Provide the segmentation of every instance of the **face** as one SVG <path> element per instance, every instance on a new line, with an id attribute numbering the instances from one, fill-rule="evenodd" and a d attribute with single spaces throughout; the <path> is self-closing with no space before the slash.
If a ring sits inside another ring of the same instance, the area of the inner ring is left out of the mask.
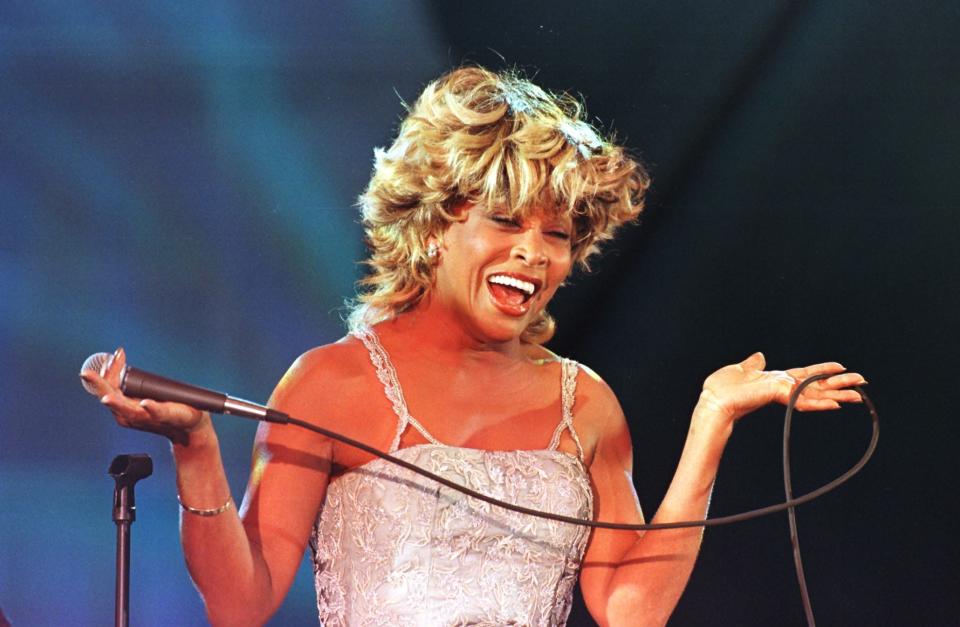
<path id="1" fill-rule="evenodd" d="M 527 217 L 511 218 L 508 213 L 467 204 L 461 208 L 463 220 L 455 222 L 444 233 L 433 299 L 450 313 L 473 334 L 487 340 L 503 342 L 517 338 L 545 307 L 559 286 L 568 276 L 572 265 L 571 242 L 572 225 L 569 217 L 544 211 L 534 211 Z"/>

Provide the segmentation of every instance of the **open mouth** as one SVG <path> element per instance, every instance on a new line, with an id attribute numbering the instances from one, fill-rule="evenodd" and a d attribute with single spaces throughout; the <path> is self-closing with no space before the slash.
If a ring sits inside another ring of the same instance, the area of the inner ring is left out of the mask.
<path id="1" fill-rule="evenodd" d="M 496 304 L 502 309 L 506 309 L 508 313 L 517 314 L 525 313 L 529 306 L 530 302 L 541 287 L 540 280 L 529 278 L 523 278 L 513 275 L 500 273 L 490 276 L 487 280 L 488 287 Z"/>

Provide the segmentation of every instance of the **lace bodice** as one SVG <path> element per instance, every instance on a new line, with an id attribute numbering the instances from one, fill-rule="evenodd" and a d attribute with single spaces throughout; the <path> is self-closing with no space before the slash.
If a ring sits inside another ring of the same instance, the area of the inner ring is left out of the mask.
<path id="1" fill-rule="evenodd" d="M 588 536 L 587 528 L 518 514 L 471 498 L 382 459 L 375 459 L 330 481 L 324 506 L 311 539 L 320 620 L 325 627 L 364 625 L 416 626 L 441 625 L 564 625 L 569 614 L 573 591 Z M 394 368 L 372 329 L 363 329 L 355 334 L 363 341 L 397 415 L 398 426 L 391 453 L 446 478 L 499 499 L 538 509 L 584 518 L 592 517 L 592 492 L 571 416 L 578 366 L 565 360 L 562 370 L 562 417 L 546 450 L 493 451 L 447 446 L 437 441 L 408 413 Z M 397 450 L 402 434 L 409 424 L 422 433 L 429 442 Z M 557 450 L 560 434 L 568 428 L 580 457 Z"/>

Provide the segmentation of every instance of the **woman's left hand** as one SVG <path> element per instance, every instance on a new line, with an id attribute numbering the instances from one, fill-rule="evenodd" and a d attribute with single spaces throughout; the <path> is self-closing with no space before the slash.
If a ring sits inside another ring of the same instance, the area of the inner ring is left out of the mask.
<path id="1" fill-rule="evenodd" d="M 840 363 L 829 362 L 781 371 L 764 371 L 765 359 L 762 353 L 757 352 L 738 364 L 729 365 L 713 373 L 705 380 L 700 402 L 721 414 L 732 422 L 763 406 L 774 402 L 786 404 L 797 385 L 810 376 L 821 374 L 835 375 L 815 382 L 803 389 L 795 407 L 801 411 L 811 411 L 837 409 L 844 402 L 856 403 L 862 400 L 858 392 L 847 388 L 867 383 L 861 374 L 848 372 Z"/>

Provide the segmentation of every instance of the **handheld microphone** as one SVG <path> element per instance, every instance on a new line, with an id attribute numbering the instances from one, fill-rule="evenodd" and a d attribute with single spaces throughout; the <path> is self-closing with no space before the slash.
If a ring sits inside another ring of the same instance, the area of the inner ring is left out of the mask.
<path id="1" fill-rule="evenodd" d="M 199 410 L 279 423 L 289 423 L 289 417 L 285 414 L 265 406 L 222 393 L 180 382 L 126 365 L 121 373 L 120 388 L 128 396 L 166 402 L 177 402 L 189 405 Z M 94 371 L 104 377 L 111 356 L 106 353 L 96 353 L 87 358 L 82 367 L 81 371 Z M 81 381 L 84 387 L 92 395 L 97 395 L 97 391 L 85 381 Z"/>

